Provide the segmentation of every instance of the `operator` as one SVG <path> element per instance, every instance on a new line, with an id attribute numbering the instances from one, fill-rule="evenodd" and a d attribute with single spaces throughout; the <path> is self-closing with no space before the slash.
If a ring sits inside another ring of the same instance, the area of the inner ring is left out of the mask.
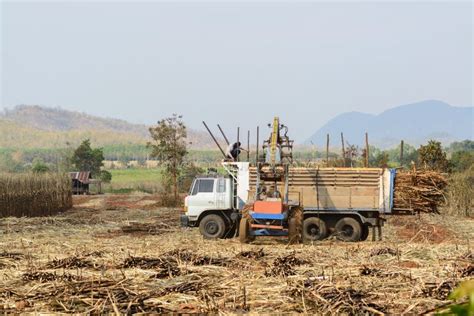
<path id="1" fill-rule="evenodd" d="M 234 161 L 238 159 L 237 158 L 243 149 L 245 152 L 245 149 L 241 148 L 241 143 L 239 142 L 234 142 L 236 143 L 229 144 L 225 152 L 226 158 L 231 159 Z"/>

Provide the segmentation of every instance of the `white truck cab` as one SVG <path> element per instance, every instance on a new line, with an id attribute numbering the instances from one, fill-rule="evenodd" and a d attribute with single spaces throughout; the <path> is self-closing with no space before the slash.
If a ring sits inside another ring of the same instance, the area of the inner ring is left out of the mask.
<path id="1" fill-rule="evenodd" d="M 216 238 L 233 237 L 239 218 L 239 211 L 245 204 L 248 198 L 249 180 L 249 162 L 223 162 L 222 165 L 228 174 L 225 176 L 221 175 L 199 176 L 195 178 L 190 188 L 189 195 L 185 197 L 184 206 L 184 210 L 185 214 L 181 216 L 181 225 L 191 227 L 199 226 L 202 236 L 209 238 Z"/>

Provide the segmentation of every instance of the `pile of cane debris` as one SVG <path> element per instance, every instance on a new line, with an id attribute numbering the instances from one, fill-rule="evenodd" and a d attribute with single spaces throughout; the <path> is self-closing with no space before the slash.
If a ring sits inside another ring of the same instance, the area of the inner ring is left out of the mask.
<path id="1" fill-rule="evenodd" d="M 394 209 L 403 210 L 411 210 L 415 212 L 434 213 L 439 213 L 438 208 L 441 204 L 445 202 L 445 189 L 448 183 L 446 179 L 441 173 L 434 171 L 427 171 L 413 170 L 411 171 L 397 171 L 395 178 L 394 189 Z"/>

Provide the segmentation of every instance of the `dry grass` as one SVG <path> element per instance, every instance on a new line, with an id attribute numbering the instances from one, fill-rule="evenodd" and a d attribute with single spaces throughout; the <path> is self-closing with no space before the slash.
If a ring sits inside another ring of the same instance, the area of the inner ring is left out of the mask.
<path id="1" fill-rule="evenodd" d="M 344 243 L 332 240 L 312 244 L 287 246 L 285 239 L 262 238 L 249 245 L 242 245 L 236 240 L 204 240 L 196 229 L 183 229 L 178 226 L 179 209 L 153 208 L 153 196 L 80 197 L 75 201 L 81 204 L 72 210 L 58 216 L 43 218 L 7 218 L 1 225 L 2 238 L 0 242 L 0 311 L 11 312 L 153 312 L 181 312 L 259 313 L 282 312 L 344 314 L 418 314 L 444 304 L 448 294 L 461 280 L 472 278 L 474 258 L 469 242 L 474 236 L 474 220 L 465 218 L 445 217 L 424 214 L 420 217 L 401 217 L 390 219 L 382 242 Z M 150 234 L 142 227 L 155 227 Z M 112 200 L 115 207 L 106 207 Z"/>

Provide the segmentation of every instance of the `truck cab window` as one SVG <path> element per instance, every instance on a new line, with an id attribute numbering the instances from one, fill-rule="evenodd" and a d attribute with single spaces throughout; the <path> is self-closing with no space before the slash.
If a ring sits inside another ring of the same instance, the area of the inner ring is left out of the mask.
<path id="1" fill-rule="evenodd" d="M 203 193 L 211 193 L 213 192 L 214 184 L 214 179 L 200 179 L 199 182 L 199 188 L 198 192 Z"/>
<path id="2" fill-rule="evenodd" d="M 217 193 L 222 193 L 226 191 L 226 182 L 224 178 L 219 178 L 217 182 Z"/>
<path id="3" fill-rule="evenodd" d="M 198 193 L 199 185 L 200 180 L 198 179 L 197 178 L 194 182 L 194 184 L 192 188 L 191 195 L 196 195 Z"/>

